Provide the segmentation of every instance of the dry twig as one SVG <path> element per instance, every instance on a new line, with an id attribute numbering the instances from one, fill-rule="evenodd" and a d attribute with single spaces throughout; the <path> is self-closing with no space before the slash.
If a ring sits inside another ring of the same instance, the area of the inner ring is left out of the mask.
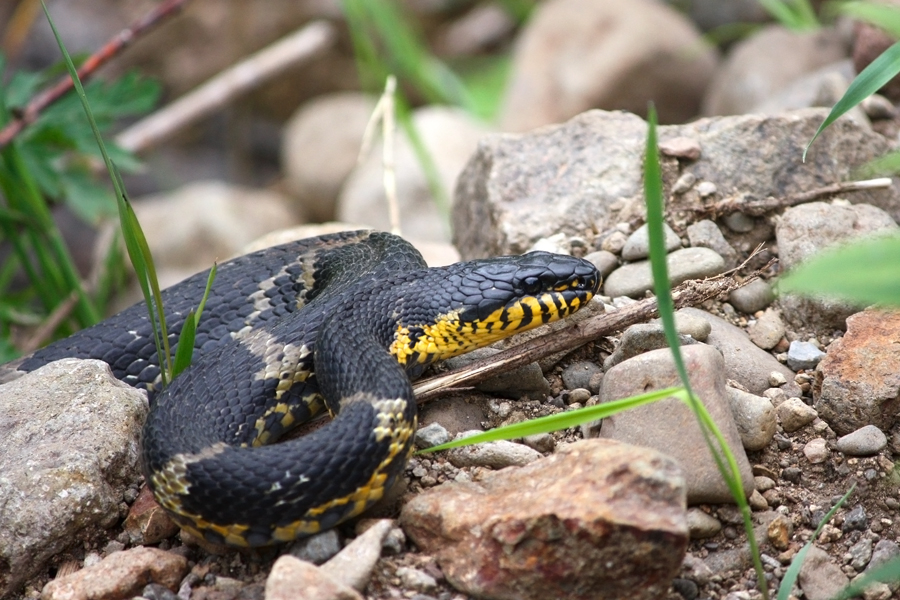
<path id="1" fill-rule="evenodd" d="M 98 69 L 119 54 L 139 37 L 179 11 L 188 0 L 165 0 L 139 20 L 120 32 L 86 60 L 78 71 L 79 78 L 84 82 L 95 74 Z M 0 132 L 0 150 L 7 145 L 27 126 L 36 121 L 42 111 L 73 89 L 73 80 L 66 74 L 55 84 L 31 99 L 20 116 L 9 122 Z"/>
<path id="2" fill-rule="evenodd" d="M 750 216 L 762 216 L 775 210 L 813 201 L 832 195 L 888 187 L 892 184 L 891 178 L 880 178 L 871 180 L 837 183 L 779 198 L 769 197 L 762 200 L 742 195 L 726 198 L 710 207 L 697 208 L 698 212 L 707 214 L 712 218 L 716 218 L 736 212 L 740 212 Z"/>

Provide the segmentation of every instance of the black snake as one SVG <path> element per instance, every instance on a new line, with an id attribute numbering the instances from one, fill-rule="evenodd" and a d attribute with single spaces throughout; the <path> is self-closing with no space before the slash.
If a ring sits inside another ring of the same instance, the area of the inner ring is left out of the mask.
<path id="1" fill-rule="evenodd" d="M 410 381 L 433 362 L 480 347 L 519 331 L 564 317 L 587 303 L 600 286 L 600 275 L 590 263 L 577 258 L 541 252 L 427 268 L 420 254 L 401 238 L 387 233 L 356 231 L 298 241 L 240 257 L 220 266 L 198 329 L 194 363 L 164 390 L 158 390 L 159 367 L 145 304 L 138 304 L 99 324 L 42 349 L 16 366 L 26 372 L 62 357 L 96 358 L 108 362 L 116 377 L 150 392 L 151 410 L 143 430 L 142 449 L 144 471 L 155 496 L 180 525 L 212 542 L 254 547 L 285 541 L 323 530 L 356 515 L 378 500 L 405 467 L 416 426 L 416 406 Z M 173 344 L 188 311 L 200 301 L 208 273 L 200 273 L 163 292 Z M 325 408 L 336 418 L 329 425 L 301 438 L 269 445 Z"/>

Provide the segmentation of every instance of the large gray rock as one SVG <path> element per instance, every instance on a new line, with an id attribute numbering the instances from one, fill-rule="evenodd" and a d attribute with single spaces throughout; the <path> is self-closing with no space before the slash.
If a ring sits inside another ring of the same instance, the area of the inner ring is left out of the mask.
<path id="1" fill-rule="evenodd" d="M 897 231 L 898 226 L 894 219 L 886 212 L 880 208 L 866 204 L 845 205 L 821 202 L 812 202 L 787 209 L 776 224 L 776 239 L 779 251 L 779 259 L 786 270 L 792 269 L 826 249 L 864 236 Z M 780 297 L 779 301 L 784 317 L 795 325 L 821 331 L 830 331 L 846 328 L 845 320 L 859 309 L 854 306 L 834 299 L 787 294 Z"/>
<path id="2" fill-rule="evenodd" d="M 64 359 L 47 365 L 0 387 L 0 503 L 0 598 L 14 593 L 21 584 L 44 568 L 48 559 L 100 529 L 111 527 L 120 519 L 119 508 L 125 489 L 139 479 L 139 436 L 148 408 L 146 394 L 116 380 L 105 363 L 93 360 Z"/>
<path id="3" fill-rule="evenodd" d="M 661 401 L 631 409 L 604 419 L 599 433 L 601 437 L 656 449 L 675 459 L 685 474 L 688 504 L 734 502 L 705 442 L 696 417 L 684 403 L 672 397 Z M 698 396 L 723 435 L 739 466 L 743 485 L 748 495 L 754 488 L 753 474 L 734 420 L 726 385 L 724 362 L 720 353 L 712 347 L 702 343 L 681 348 L 694 393 Z M 605 373 L 601 390 L 601 402 L 607 402 L 681 384 L 669 349 L 661 349 L 648 352 L 622 362 Z"/>
<path id="4" fill-rule="evenodd" d="M 560 232 L 592 242 L 618 224 L 644 215 L 642 166 L 647 124 L 637 116 L 621 112 L 588 111 L 563 124 L 542 128 L 527 134 L 500 134 L 484 137 L 458 180 L 453 216 L 453 240 L 464 259 L 524 252 L 538 240 Z M 846 179 L 856 167 L 888 151 L 886 138 L 865 130 L 851 122 L 840 120 L 824 131 L 811 148 L 805 163 L 800 159 L 804 148 L 828 113 L 822 109 L 807 109 L 778 115 L 749 115 L 703 119 L 684 125 L 663 126 L 658 129 L 661 143 L 678 137 L 696 140 L 702 150 L 699 160 L 683 162 L 673 158 L 671 186 L 680 174 L 691 173 L 699 181 L 714 182 L 718 191 L 715 198 L 744 194 L 758 198 L 781 197 Z M 900 216 L 900 187 L 853 193 L 849 199 L 855 203 L 869 203 L 884 209 L 896 219 Z M 694 189 L 672 197 L 670 211 L 697 208 L 699 193 Z"/>
<path id="5" fill-rule="evenodd" d="M 716 52 L 702 42 L 699 33 L 690 22 L 675 10 L 652 0 L 554 0 L 539 4 L 520 36 L 514 53 L 512 72 L 500 118 L 504 130 L 520 131 L 562 121 L 590 108 L 621 109 L 644 114 L 649 100 L 655 100 L 662 122 L 684 122 L 698 113 L 702 95 L 717 63 Z"/>
<path id="6" fill-rule="evenodd" d="M 762 29 L 734 46 L 711 82 L 703 106 L 703 115 L 726 115 L 746 113 L 804 75 L 845 58 L 847 53 L 846 43 L 835 29 L 821 29 L 814 32 L 794 32 L 777 25 L 772 25 Z M 790 56 L 792 60 L 784 60 L 784 56 Z"/>

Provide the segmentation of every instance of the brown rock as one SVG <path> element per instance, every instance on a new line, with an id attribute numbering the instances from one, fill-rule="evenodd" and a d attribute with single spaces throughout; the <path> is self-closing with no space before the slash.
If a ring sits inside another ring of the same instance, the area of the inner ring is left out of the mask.
<path id="1" fill-rule="evenodd" d="M 684 482 L 674 462 L 656 451 L 603 440 L 585 440 L 560 448 L 556 454 L 520 468 L 505 469 L 478 483 L 447 483 L 418 495 L 402 509 L 400 523 L 422 551 L 434 553 L 448 581 L 456 588 L 479 597 L 522 600 L 554 598 L 581 599 L 657 598 L 662 596 L 681 565 L 688 538 L 685 510 Z"/>
<path id="2" fill-rule="evenodd" d="M 887 432 L 897 421 L 897 415 L 900 410 L 900 354 L 897 350 L 897 342 L 900 338 L 900 311 L 887 311 L 876 309 L 869 309 L 847 318 L 847 333 L 829 346 L 826 356 L 817 367 L 814 391 L 815 407 L 820 417 L 825 420 L 838 435 L 845 435 L 867 425 L 874 425 Z"/>
<path id="3" fill-rule="evenodd" d="M 179 528 L 160 505 L 156 502 L 149 487 L 144 486 L 139 495 L 130 509 L 123 526 L 133 543 L 140 544 L 155 544 L 178 533 Z"/>
<path id="4" fill-rule="evenodd" d="M 44 588 L 41 596 L 42 600 L 117 600 L 138 595 L 148 583 L 159 583 L 175 592 L 188 569 L 187 559 L 179 555 L 148 547 L 137 547 L 132 549 L 113 553 L 95 565 L 83 569 L 73 574 L 49 582 Z"/>
<path id="5" fill-rule="evenodd" d="M 857 22 L 854 27 L 854 38 L 852 53 L 854 67 L 857 73 L 862 71 L 896 41 L 892 36 L 876 26 L 867 23 Z M 900 77 L 894 76 L 880 91 L 883 95 L 895 102 L 900 100 Z"/>
<path id="6" fill-rule="evenodd" d="M 332 579 L 319 568 L 312 564 L 301 560 L 289 555 L 283 555 L 274 564 L 265 585 L 265 600 L 362 600 L 362 596 L 355 590 Z"/>
<path id="7" fill-rule="evenodd" d="M 779 514 L 767 525 L 767 537 L 773 547 L 781 551 L 785 550 L 789 547 L 791 537 L 793 533 L 793 524 L 791 520 L 783 515 Z"/>

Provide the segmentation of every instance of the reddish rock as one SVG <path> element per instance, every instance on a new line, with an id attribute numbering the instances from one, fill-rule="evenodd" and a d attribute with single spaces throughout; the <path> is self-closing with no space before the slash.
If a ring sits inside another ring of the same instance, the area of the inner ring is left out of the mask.
<path id="1" fill-rule="evenodd" d="M 159 583 L 175 592 L 188 569 L 187 559 L 179 555 L 148 547 L 139 547 L 114 553 L 95 565 L 80 570 L 73 574 L 49 582 L 44 588 L 41 596 L 42 600 L 117 600 L 139 595 L 148 583 Z"/>
<path id="2" fill-rule="evenodd" d="M 178 533 L 179 528 L 153 497 L 152 491 L 145 485 L 130 509 L 123 526 L 133 543 L 140 544 L 155 544 Z"/>
<path id="3" fill-rule="evenodd" d="M 657 451 L 594 438 L 561 447 L 556 454 L 520 468 L 507 468 L 480 482 L 448 483 L 419 494 L 402 509 L 400 523 L 422 551 L 435 555 L 448 581 L 455 587 L 476 597 L 521 600 L 554 598 L 581 599 L 646 599 L 663 597 L 672 578 L 677 574 L 688 542 L 684 481 L 675 463 Z"/>
<path id="4" fill-rule="evenodd" d="M 845 435 L 867 425 L 874 425 L 887 432 L 896 422 L 900 404 L 900 352 L 897 347 L 900 336 L 900 311 L 888 311 L 877 309 L 869 309 L 847 318 L 847 333 L 828 347 L 826 356 L 817 367 L 814 391 L 815 407 L 819 415 L 840 435 Z"/>
<path id="5" fill-rule="evenodd" d="M 893 44 L 896 40 L 889 34 L 871 24 L 859 22 L 854 25 L 854 39 L 852 53 L 854 67 L 857 73 L 863 70 Z M 880 93 L 895 102 L 900 101 L 900 77 L 895 77 L 881 88 Z"/>

